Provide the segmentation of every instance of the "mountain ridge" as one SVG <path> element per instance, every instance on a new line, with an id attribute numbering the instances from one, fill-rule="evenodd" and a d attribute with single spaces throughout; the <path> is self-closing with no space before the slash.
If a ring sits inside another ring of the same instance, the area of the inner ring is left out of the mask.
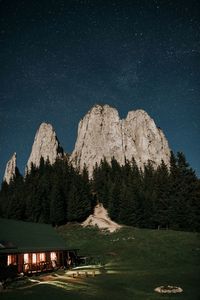
<path id="1" fill-rule="evenodd" d="M 122 165 L 128 160 L 134 158 L 139 168 L 143 169 L 145 164 L 150 161 L 155 169 L 163 162 L 169 167 L 170 155 L 170 149 L 166 138 L 163 132 L 155 123 L 146 111 L 142 109 L 132 110 L 128 112 L 125 118 L 120 118 L 118 110 L 114 107 L 107 104 L 95 104 L 81 119 L 78 126 L 77 138 L 74 149 L 69 157 L 70 161 L 74 167 L 82 171 L 85 165 L 88 169 L 90 178 L 96 163 L 100 164 L 101 160 L 105 158 L 109 163 L 113 156 Z M 61 147 L 55 131 L 50 123 L 42 122 L 36 132 L 31 152 L 26 165 L 25 174 L 30 171 L 32 165 L 39 166 L 41 157 L 46 161 L 48 160 L 51 165 L 59 158 L 63 159 L 64 153 Z M 10 178 L 15 175 L 13 170 L 13 174 L 9 174 Z"/>
<path id="2" fill-rule="evenodd" d="M 113 156 L 122 165 L 124 164 L 126 159 L 131 160 L 133 156 L 138 166 L 143 169 L 144 165 L 151 161 L 155 168 L 160 164 L 162 160 L 169 166 L 170 156 L 170 150 L 167 139 L 161 129 L 156 127 L 154 120 L 143 110 L 129 111 L 125 119 L 120 119 L 118 111 L 114 108 L 106 104 L 107 105 L 95 105 L 88 112 L 79 122 L 77 138 L 74 150 L 70 158 L 73 165 L 81 170 L 83 169 L 86 163 L 91 178 L 93 170 L 96 163 L 99 164 L 104 157 L 110 162 Z"/>

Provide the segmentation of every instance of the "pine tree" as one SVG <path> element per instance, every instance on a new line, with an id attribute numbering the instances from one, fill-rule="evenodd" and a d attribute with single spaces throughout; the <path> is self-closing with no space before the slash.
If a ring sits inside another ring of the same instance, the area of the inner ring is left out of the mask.
<path id="1" fill-rule="evenodd" d="M 124 165 L 121 167 L 113 156 L 110 164 L 104 159 L 94 168 L 93 179 L 89 180 L 86 166 L 81 173 L 73 168 L 66 156 L 63 160 L 59 159 L 53 165 L 41 158 L 40 165 L 37 169 L 32 163 L 31 169 L 24 179 L 16 169 L 16 175 L 9 185 L 5 182 L 2 183 L 0 194 L 0 216 L 37 222 L 53 223 L 55 225 L 59 225 L 69 221 L 83 222 L 91 212 L 92 207 L 97 201 L 102 202 L 104 206 L 108 209 L 111 218 L 118 222 L 133 226 L 149 228 L 168 227 L 172 229 L 198 231 L 200 231 L 200 182 L 195 173 L 190 167 L 183 153 L 177 153 L 177 157 L 171 152 L 170 171 L 163 161 L 156 171 L 150 162 L 145 166 L 143 171 L 139 170 L 134 159 L 130 162 L 126 160 Z"/>
<path id="2" fill-rule="evenodd" d="M 170 221 L 169 214 L 169 199 L 170 187 L 169 172 L 167 167 L 163 160 L 160 165 L 157 169 L 155 173 L 155 200 L 153 204 L 154 208 L 154 212 L 153 221 L 156 227 L 160 228 L 161 227 L 168 228 L 169 226 Z"/>
<path id="3" fill-rule="evenodd" d="M 177 159 L 172 152 L 171 154 L 170 177 L 170 186 L 169 201 L 170 223 L 170 227 L 174 229 L 189 230 L 195 230 L 196 226 L 199 226 L 198 218 L 199 210 L 199 193 L 200 195 L 198 180 L 194 172 L 187 162 L 183 153 L 177 152 Z"/>
<path id="4" fill-rule="evenodd" d="M 78 174 L 78 172 L 74 172 L 72 179 L 72 183 L 70 188 L 68 204 L 68 220 L 71 221 L 76 221 L 80 222 L 84 220 L 88 217 L 91 212 L 91 197 L 89 184 L 88 173 L 85 167 L 82 175 Z"/>
<path id="5" fill-rule="evenodd" d="M 3 181 L 1 185 L 0 196 L 0 216 L 3 217 L 7 217 L 7 213 L 9 201 L 9 193 L 10 191 L 9 186 L 6 181 Z"/>
<path id="6" fill-rule="evenodd" d="M 190 197 L 188 213 L 188 225 L 190 230 L 200 232 L 200 181 L 198 178 L 197 180 L 193 182 L 191 188 L 192 190 L 190 194 Z"/>
<path id="7" fill-rule="evenodd" d="M 25 212 L 25 205 L 23 193 L 23 186 L 24 188 L 23 178 L 19 172 L 20 171 L 16 170 L 16 174 L 12 180 L 11 181 L 8 188 L 9 188 L 8 197 L 8 203 L 6 211 L 6 217 L 16 219 L 21 220 L 24 218 Z"/>
<path id="8" fill-rule="evenodd" d="M 104 207 L 107 208 L 108 208 L 108 199 L 109 191 L 111 187 L 111 182 L 110 178 L 111 174 L 111 167 L 108 163 L 104 157 L 104 160 L 101 160 L 101 162 L 99 166 L 96 164 L 93 174 L 93 180 L 92 187 L 96 192 L 97 197 L 97 201 L 103 203 Z"/>
<path id="9" fill-rule="evenodd" d="M 82 172 L 80 176 L 81 183 L 80 187 L 81 201 L 82 213 L 80 217 L 81 221 L 85 220 L 91 213 L 92 211 L 92 201 L 93 199 L 91 191 L 92 186 L 91 185 L 89 178 L 88 170 L 86 166 L 87 165 L 85 165 Z"/>
<path id="10" fill-rule="evenodd" d="M 50 220 L 53 225 L 60 225 L 65 223 L 66 219 L 66 213 L 65 202 L 63 198 L 62 192 L 58 182 L 55 181 L 53 186 L 52 189 L 51 193 L 50 212 Z"/>
<path id="11" fill-rule="evenodd" d="M 150 228 L 154 228 L 155 226 L 154 222 L 154 218 L 156 211 L 155 204 L 157 200 L 155 189 L 155 170 L 153 167 L 152 163 L 149 161 L 147 165 L 144 166 L 144 170 L 142 178 L 142 187 L 140 191 L 140 197 L 141 205 L 140 210 L 143 215 L 140 222 L 140 226 L 143 227 Z"/>
<path id="12" fill-rule="evenodd" d="M 193 201 L 198 201 L 196 197 L 197 194 L 198 196 L 198 181 L 194 171 L 190 167 L 188 162 L 187 162 L 184 154 L 178 151 L 177 156 L 177 163 L 179 179 L 181 181 L 179 195 L 179 204 L 178 202 L 180 221 L 180 225 L 179 225 L 181 229 L 192 229 L 193 219 L 195 215 L 195 214 L 192 203 L 194 205 Z M 200 197 L 199 200 L 200 202 Z"/>
<path id="13" fill-rule="evenodd" d="M 129 185 L 128 183 L 125 184 L 123 183 L 121 191 L 121 195 L 120 195 L 122 199 L 121 203 L 122 203 L 120 208 L 119 219 L 120 223 L 125 224 L 131 226 L 135 226 L 136 224 L 136 217 L 135 219 L 136 207 L 137 205 L 135 200 L 135 192 L 133 188 L 133 185 Z"/>
<path id="14" fill-rule="evenodd" d="M 120 204 L 120 222 L 126 222 L 124 223 L 128 225 L 137 226 L 138 225 L 141 219 L 141 213 L 140 206 L 139 197 L 141 186 L 141 174 L 134 159 L 130 162 L 126 160 L 121 172 L 122 176 L 122 186 L 120 196 L 121 197 Z"/>
<path id="15" fill-rule="evenodd" d="M 78 191 L 78 187 L 74 181 L 71 186 L 69 194 L 68 206 L 67 217 L 68 221 L 72 222 L 73 221 L 77 221 L 79 215 L 78 206 L 80 200 L 80 196 Z"/>
<path id="16" fill-rule="evenodd" d="M 121 202 L 121 193 L 122 187 L 121 182 L 117 182 L 117 181 L 113 183 L 110 183 L 110 187 L 108 195 L 108 208 L 109 216 L 115 221 L 119 222 L 120 218 Z"/>

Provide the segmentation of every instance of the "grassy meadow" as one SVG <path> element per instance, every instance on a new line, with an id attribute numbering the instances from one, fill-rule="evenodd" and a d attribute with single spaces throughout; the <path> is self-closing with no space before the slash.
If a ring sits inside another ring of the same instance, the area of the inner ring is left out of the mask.
<path id="1" fill-rule="evenodd" d="M 89 299 L 104 300 L 109 299 L 118 300 L 157 300 L 161 299 L 196 300 L 200 299 L 200 267 L 199 263 L 200 259 L 200 234 L 165 230 L 156 230 L 138 229 L 130 227 L 125 227 L 115 233 L 100 232 L 97 228 L 83 228 L 76 224 L 62 226 L 57 229 L 58 233 L 65 239 L 68 248 L 76 248 L 80 249 L 80 254 L 90 256 L 99 257 L 105 268 L 99 268 L 100 274 L 95 276 L 81 276 L 75 278 L 67 276 L 62 270 L 50 275 L 55 277 L 54 281 L 49 281 L 45 280 L 40 284 L 34 284 L 25 288 L 10 289 L 4 292 L 0 292 L 0 300 L 18 299 L 23 300 L 28 298 L 29 300 L 44 299 L 65 299 L 76 300 Z M 167 285 L 180 286 L 184 291 L 180 294 L 159 294 L 154 291 L 155 288 L 162 285 Z"/>

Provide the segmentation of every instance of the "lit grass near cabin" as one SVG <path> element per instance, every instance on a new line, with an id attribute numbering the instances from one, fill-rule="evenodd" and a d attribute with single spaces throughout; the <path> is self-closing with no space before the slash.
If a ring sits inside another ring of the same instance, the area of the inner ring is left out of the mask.
<path id="1" fill-rule="evenodd" d="M 2 292 L 0 296 L 2 300 L 18 299 L 23 300 L 29 298 L 29 300 L 44 299 L 67 299 L 73 300 L 91 299 L 104 300 L 108 299 L 143 300 L 175 299 L 184 300 L 188 299 L 197 300 L 200 298 L 200 288 L 199 284 L 200 272 L 199 259 L 200 261 L 200 234 L 194 233 L 172 231 L 168 230 L 164 231 L 140 229 L 136 229 L 129 227 L 125 227 L 116 233 L 110 234 L 106 232 L 101 232 L 97 229 L 93 228 L 83 228 L 77 225 L 66 225 L 58 228 L 58 233 L 65 239 L 67 248 L 80 248 L 80 254 L 99 258 L 105 268 L 96 268 L 95 277 L 89 272 L 95 268 L 89 267 L 85 268 L 88 273 L 84 276 L 84 267 L 79 270 L 80 273 L 78 277 L 73 278 L 72 273 L 78 270 L 70 271 L 68 275 L 63 271 L 59 271 L 55 274 L 51 274 L 52 280 L 46 280 L 39 276 L 33 279 L 44 281 L 23 289 L 17 289 L 6 292 Z M 179 294 L 168 295 L 156 293 L 154 289 L 162 285 L 165 286 L 169 285 L 182 287 L 183 292 Z"/>

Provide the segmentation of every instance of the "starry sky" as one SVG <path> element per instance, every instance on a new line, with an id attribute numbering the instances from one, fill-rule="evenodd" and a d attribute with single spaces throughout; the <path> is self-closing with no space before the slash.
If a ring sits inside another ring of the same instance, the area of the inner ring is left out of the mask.
<path id="1" fill-rule="evenodd" d="M 130 1 L 122 0 L 65 0 L 0 0 L 0 122 L 0 178 L 2 179 L 6 163 L 16 150 L 18 166 L 22 174 L 30 153 L 36 131 L 42 121 L 50 122 L 55 129 L 59 140 L 65 151 L 69 152 L 73 150 L 76 139 L 78 122 L 95 103 L 106 103 L 117 108 L 121 117 L 125 118 L 129 110 L 144 109 L 164 132 L 171 148 L 174 152 L 183 151 L 189 163 L 200 176 L 200 16 L 200 5 L 198 0 L 181 1 L 171 0 L 135 0 Z"/>

